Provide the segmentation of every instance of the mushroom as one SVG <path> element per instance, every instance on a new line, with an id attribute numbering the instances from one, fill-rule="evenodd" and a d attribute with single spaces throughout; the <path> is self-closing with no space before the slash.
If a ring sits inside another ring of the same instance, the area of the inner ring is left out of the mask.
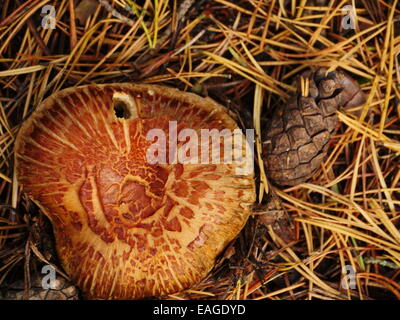
<path id="1" fill-rule="evenodd" d="M 203 279 L 213 267 L 216 259 L 230 241 L 236 237 L 248 219 L 255 196 L 255 184 L 252 170 L 253 160 L 247 152 L 250 146 L 240 131 L 243 143 L 235 143 L 232 150 L 240 156 L 232 161 L 217 161 L 227 154 L 226 149 L 214 158 L 216 146 L 229 145 L 223 137 L 233 137 L 238 127 L 226 108 L 209 99 L 167 87 L 124 83 L 118 84 L 90 85 L 65 89 L 52 95 L 41 103 L 21 127 L 16 140 L 15 150 L 16 172 L 19 183 L 24 191 L 51 221 L 54 231 L 58 256 L 62 266 L 87 299 L 132 299 L 171 294 L 193 286 Z M 206 129 L 216 129 L 225 133 L 214 140 L 201 141 L 202 156 L 210 155 L 210 162 L 195 162 L 196 138 L 189 144 L 187 128 L 199 135 Z M 185 156 L 183 163 L 179 159 L 179 152 Z M 158 161 L 162 156 L 166 156 L 165 162 Z M 176 133 L 170 130 L 175 125 Z"/>

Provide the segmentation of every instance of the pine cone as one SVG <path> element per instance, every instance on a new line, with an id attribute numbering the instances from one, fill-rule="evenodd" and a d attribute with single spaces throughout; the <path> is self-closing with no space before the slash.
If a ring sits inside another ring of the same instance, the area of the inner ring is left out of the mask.
<path id="1" fill-rule="evenodd" d="M 365 103 L 365 97 L 356 81 L 342 71 L 337 70 L 326 75 L 326 68 L 320 68 L 314 72 L 308 71 L 301 76 L 308 79 L 309 83 L 308 95 L 303 97 L 300 88 L 295 96 L 291 97 L 287 103 L 279 106 L 274 112 L 271 120 L 268 120 L 267 127 L 263 137 L 263 147 L 264 159 L 269 180 L 281 186 L 293 186 L 304 182 L 317 171 L 328 150 L 328 143 L 336 130 L 338 119 L 336 111 L 339 107 L 349 108 Z"/>

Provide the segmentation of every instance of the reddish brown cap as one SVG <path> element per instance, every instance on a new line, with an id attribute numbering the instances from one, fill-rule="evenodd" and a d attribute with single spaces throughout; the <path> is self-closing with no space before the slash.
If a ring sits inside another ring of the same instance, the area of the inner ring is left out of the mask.
<path id="1" fill-rule="evenodd" d="M 249 217 L 251 204 L 256 200 L 253 172 L 238 173 L 238 169 L 252 167 L 252 158 L 249 154 L 231 163 L 203 164 L 173 164 L 170 156 L 164 164 L 150 164 L 146 155 L 153 142 L 146 139 L 151 129 L 158 128 L 167 133 L 167 150 L 169 146 L 168 128 L 171 121 L 177 121 L 177 133 L 186 128 L 191 128 L 200 134 L 201 129 L 233 130 L 239 128 L 226 109 L 211 100 L 173 89 L 154 85 L 109 84 L 105 85 L 91 85 L 66 89 L 54 94 L 41 103 L 20 129 L 16 142 L 15 154 L 18 181 L 29 196 L 51 220 L 54 230 L 59 258 L 65 270 L 87 298 L 127 299 L 170 294 L 189 287 L 203 279 L 212 268 L 216 258 L 224 248 L 240 231 Z"/>

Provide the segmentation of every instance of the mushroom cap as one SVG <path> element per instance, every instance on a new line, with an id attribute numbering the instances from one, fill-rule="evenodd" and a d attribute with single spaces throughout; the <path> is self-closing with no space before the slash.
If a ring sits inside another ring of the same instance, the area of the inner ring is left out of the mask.
<path id="1" fill-rule="evenodd" d="M 255 186 L 252 168 L 253 158 L 244 152 L 248 145 L 242 133 L 243 143 L 234 146 L 242 156 L 230 163 L 174 163 L 174 153 L 167 159 L 167 163 L 149 163 L 147 152 L 155 140 L 147 140 L 150 129 L 161 128 L 166 135 L 166 148 L 173 146 L 169 124 L 176 121 L 178 135 L 184 128 L 190 128 L 200 135 L 201 129 L 233 130 L 239 128 L 225 108 L 210 99 L 163 86 L 122 83 L 118 84 L 90 85 L 65 89 L 54 94 L 42 102 L 22 125 L 16 140 L 15 157 L 18 180 L 24 191 L 40 208 L 52 223 L 58 255 L 63 268 L 80 288 L 85 298 L 116 299 L 130 299 L 170 294 L 188 288 L 202 280 L 211 270 L 217 257 L 229 242 L 237 236 L 249 217 L 251 204 L 255 201 Z M 124 117 L 117 117 L 114 107 L 122 104 Z M 210 157 L 212 154 L 212 138 L 202 146 L 208 145 Z M 222 146 L 222 138 L 217 138 L 218 146 Z M 184 144 L 186 140 L 177 144 L 178 148 Z M 153 155 L 159 156 L 162 148 Z"/>

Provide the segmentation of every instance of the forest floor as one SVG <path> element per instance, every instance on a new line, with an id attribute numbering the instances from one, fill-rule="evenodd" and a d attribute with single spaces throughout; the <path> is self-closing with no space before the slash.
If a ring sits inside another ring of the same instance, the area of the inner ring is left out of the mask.
<path id="1" fill-rule="evenodd" d="M 24 292 L 16 297 L 25 298 L 37 293 L 30 292 L 44 264 L 56 266 L 60 278 L 67 278 L 60 269 L 54 250 L 50 224 L 35 205 L 24 195 L 17 183 L 14 168 L 13 153 L 14 141 L 20 125 L 42 100 L 62 88 L 94 83 L 133 82 L 162 84 L 210 97 L 237 113 L 245 127 L 252 126 L 256 132 L 256 167 L 257 201 L 261 207 L 271 201 L 276 201 L 279 208 L 292 221 L 294 237 L 287 241 L 278 226 L 264 226 L 257 215 L 251 218 L 238 238 L 226 250 L 209 276 L 194 288 L 166 297 L 170 299 L 330 299 L 339 300 L 362 299 L 400 299 L 400 66 L 400 6 L 398 1 L 253 0 L 178 1 L 174 0 L 81 0 L 31 0 L 25 1 L 3 0 L 0 12 L 0 299 L 16 288 Z M 285 102 L 296 91 L 295 78 L 305 70 L 317 67 L 340 68 L 357 80 L 367 98 L 359 117 L 340 108 L 337 112 L 341 125 L 333 138 L 328 154 L 320 169 L 307 183 L 288 188 L 275 187 L 266 183 L 259 139 L 269 114 L 274 107 Z"/>

